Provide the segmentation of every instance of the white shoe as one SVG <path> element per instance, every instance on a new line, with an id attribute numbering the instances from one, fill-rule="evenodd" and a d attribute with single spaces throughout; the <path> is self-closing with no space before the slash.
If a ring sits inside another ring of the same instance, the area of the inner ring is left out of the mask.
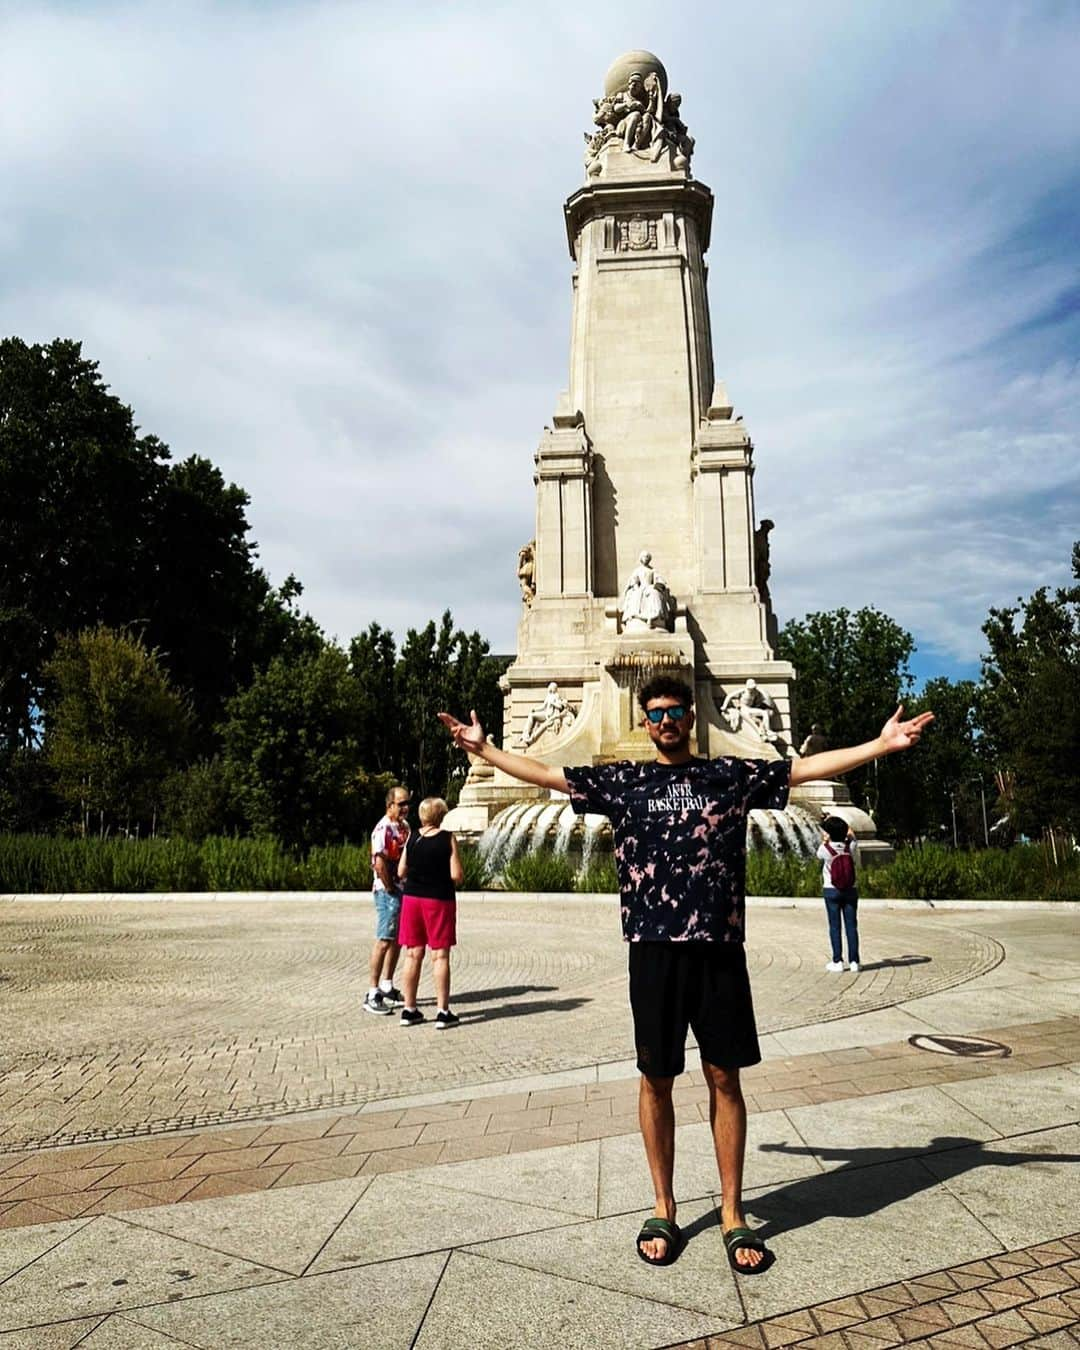
<path id="1" fill-rule="evenodd" d="M 844 971 L 843 963 L 838 961 L 831 961 L 825 965 L 825 971 L 832 973 L 838 973 Z"/>
<path id="2" fill-rule="evenodd" d="M 850 973 L 859 973 L 860 968 L 858 962 L 850 962 L 848 968 Z"/>

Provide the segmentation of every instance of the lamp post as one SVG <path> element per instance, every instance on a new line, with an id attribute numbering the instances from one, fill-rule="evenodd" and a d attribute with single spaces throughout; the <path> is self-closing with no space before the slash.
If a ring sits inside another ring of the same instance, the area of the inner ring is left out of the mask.
<path id="1" fill-rule="evenodd" d="M 984 829 L 984 841 L 985 847 L 989 848 L 989 835 L 985 791 L 983 779 L 971 780 L 978 783 L 980 788 L 980 795 L 982 814 Z"/>

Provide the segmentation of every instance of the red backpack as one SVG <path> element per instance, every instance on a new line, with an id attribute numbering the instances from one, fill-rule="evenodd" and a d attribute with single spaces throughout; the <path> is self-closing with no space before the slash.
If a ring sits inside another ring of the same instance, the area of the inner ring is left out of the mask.
<path id="1" fill-rule="evenodd" d="M 845 841 L 839 853 L 828 843 L 824 845 L 831 858 L 828 865 L 830 881 L 833 887 L 838 890 L 852 890 L 855 885 L 855 871 L 854 862 L 850 850 L 850 843 Z"/>

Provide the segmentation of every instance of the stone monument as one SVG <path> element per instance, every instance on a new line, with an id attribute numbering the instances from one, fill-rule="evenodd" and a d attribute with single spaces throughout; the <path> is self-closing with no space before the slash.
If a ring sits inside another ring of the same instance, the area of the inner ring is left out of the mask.
<path id="1" fill-rule="evenodd" d="M 694 145 L 662 62 L 649 52 L 636 51 L 619 58 L 608 71 L 586 140 L 586 183 L 565 202 L 565 222 L 573 272 L 569 381 L 535 453 L 535 539 L 519 554 L 517 575 L 523 598 L 516 659 L 504 676 L 503 745 L 529 745 L 531 755 L 556 764 L 576 764 L 653 756 L 636 705 L 637 689 L 654 673 L 667 670 L 692 684 L 697 698 L 696 753 L 773 758 L 791 754 L 791 687 L 796 672 L 773 654 L 775 627 L 767 582 L 769 520 L 755 525 L 753 444 L 714 370 L 705 265 L 713 214 L 713 193 L 690 174 Z M 475 763 L 447 826 L 476 834 L 508 803 L 548 796 Z M 536 734 L 551 689 L 577 710 Z"/>

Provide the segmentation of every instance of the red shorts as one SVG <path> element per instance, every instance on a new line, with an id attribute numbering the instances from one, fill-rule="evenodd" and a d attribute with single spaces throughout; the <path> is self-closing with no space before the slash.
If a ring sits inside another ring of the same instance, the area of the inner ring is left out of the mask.
<path id="1" fill-rule="evenodd" d="M 414 896 L 407 893 L 403 895 L 398 935 L 398 942 L 405 947 L 429 947 L 434 950 L 450 948 L 456 944 L 456 901 L 443 900 Z"/>

